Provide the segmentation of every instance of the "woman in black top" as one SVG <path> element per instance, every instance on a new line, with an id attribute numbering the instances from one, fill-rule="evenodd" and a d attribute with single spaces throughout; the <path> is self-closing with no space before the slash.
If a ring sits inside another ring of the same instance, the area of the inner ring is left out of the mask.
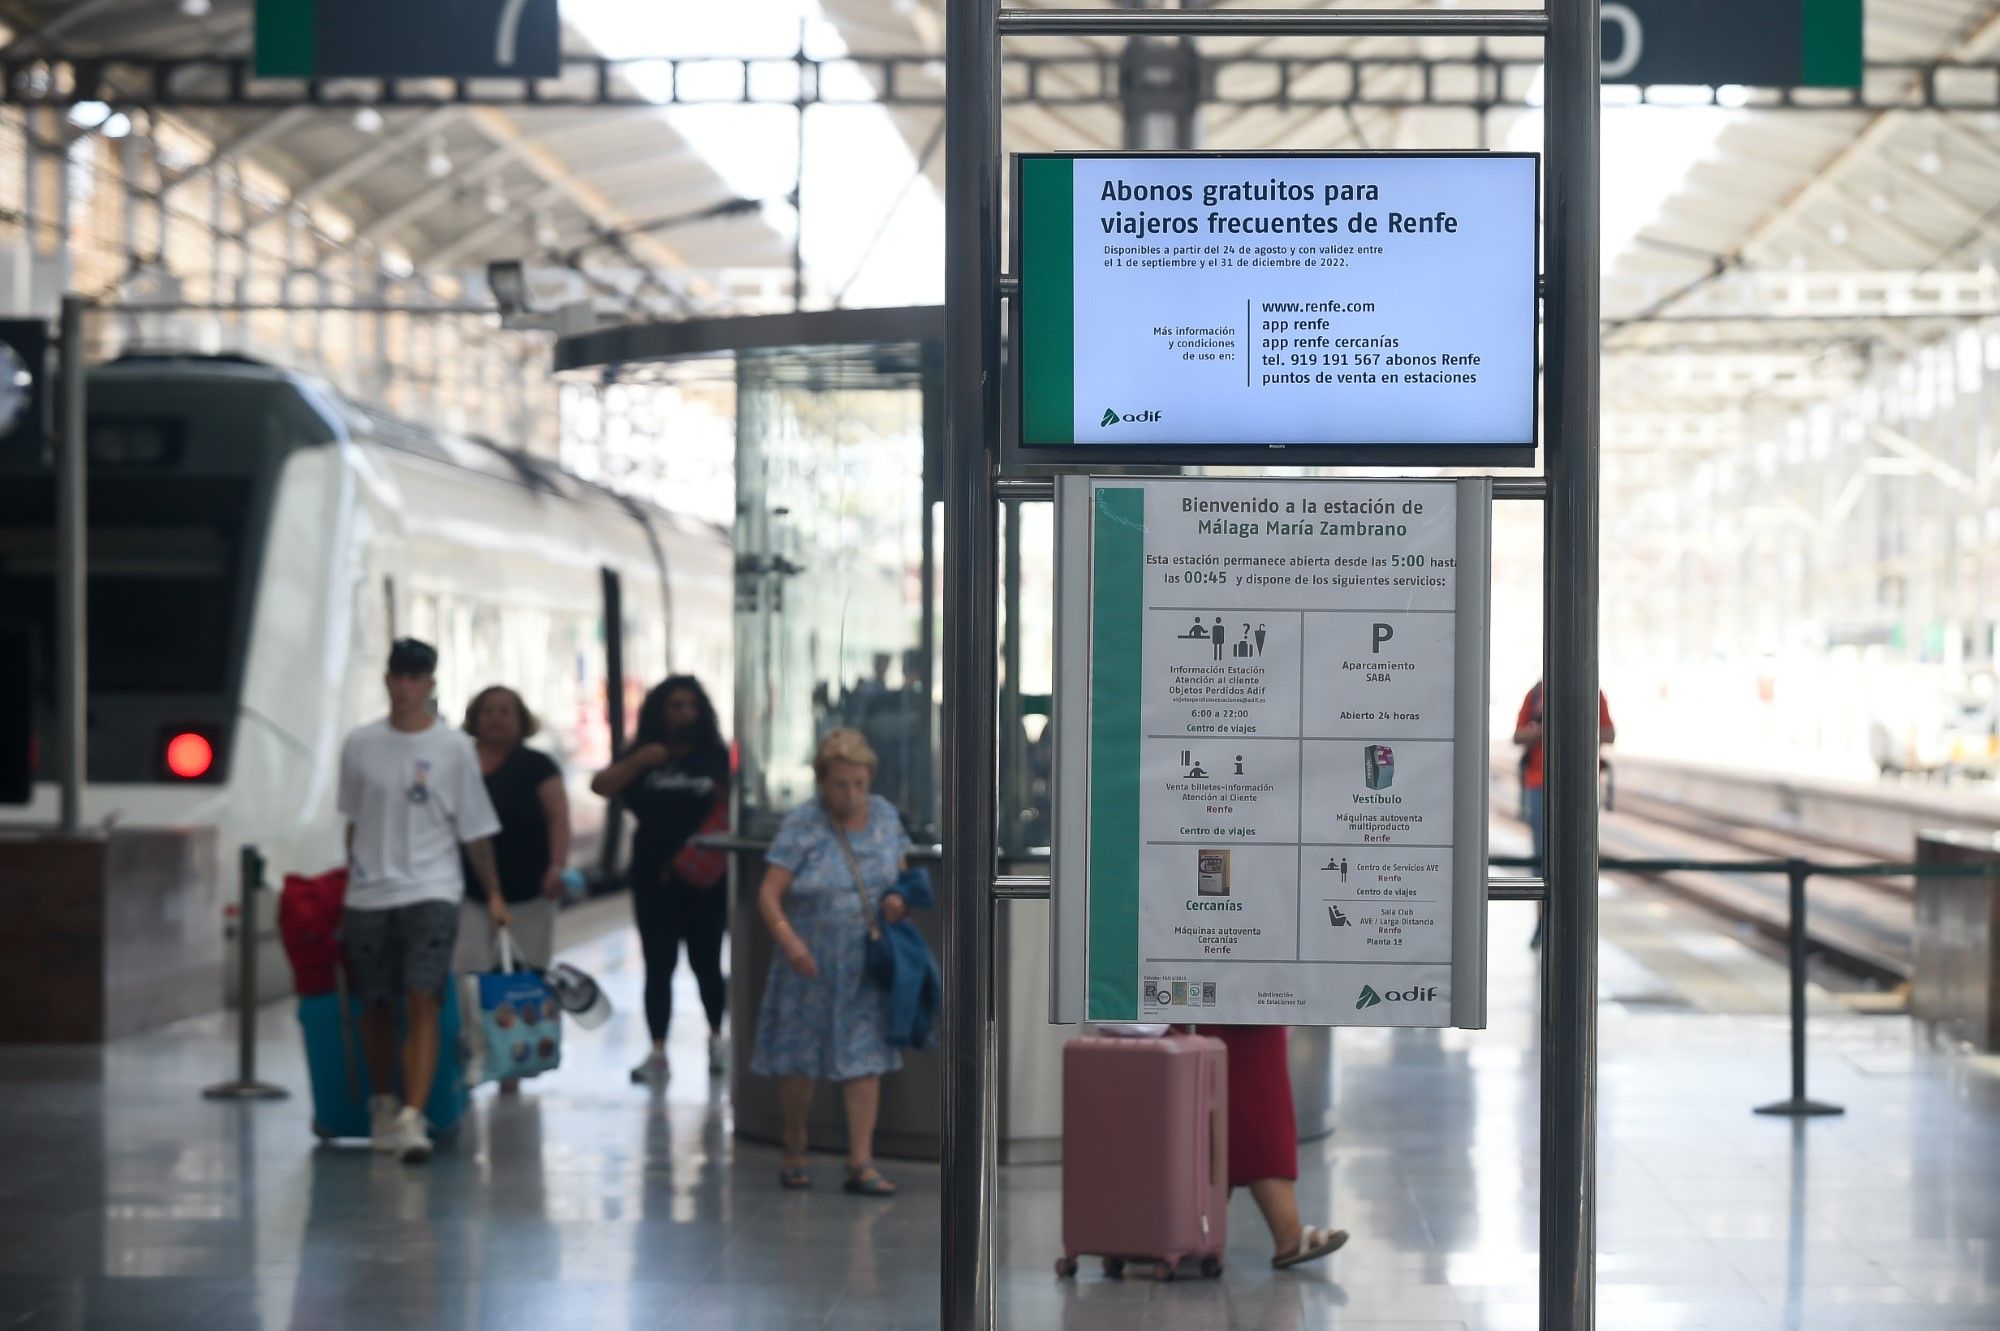
<path id="1" fill-rule="evenodd" d="M 560 769 L 548 755 L 523 743 L 540 729 L 538 721 L 515 690 L 495 684 L 477 693 L 467 708 L 462 728 L 474 738 L 480 767 L 502 829 L 492 840 L 498 878 L 512 917 L 510 932 L 521 961 L 544 968 L 552 961 L 555 919 L 570 848 L 569 810 Z M 464 874 L 468 894 L 462 906 L 453 967 L 459 972 L 478 973 L 498 968 L 496 936 L 485 903 L 486 893 L 468 866 Z M 502 1081 L 502 1092 L 517 1090 L 517 1082 Z"/>
<path id="2" fill-rule="evenodd" d="M 593 780 L 591 789 L 605 797 L 622 795 L 637 824 L 631 866 L 633 906 L 646 966 L 645 1007 L 653 1049 L 631 1074 L 635 1082 L 657 1085 L 667 1077 L 665 1046 L 671 1013 L 671 978 L 683 943 L 697 980 L 710 1031 L 710 1073 L 723 1071 L 722 1023 L 727 999 L 720 951 L 727 924 L 727 889 L 722 883 L 696 884 L 675 869 L 675 858 L 728 793 L 729 759 L 712 701 L 694 676 L 674 674 L 653 689 L 642 704 L 633 748 Z"/>

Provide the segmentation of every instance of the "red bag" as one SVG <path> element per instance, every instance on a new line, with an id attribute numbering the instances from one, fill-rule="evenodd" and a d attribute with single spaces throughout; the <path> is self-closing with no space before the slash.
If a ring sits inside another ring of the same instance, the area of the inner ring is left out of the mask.
<path id="1" fill-rule="evenodd" d="M 1226 1240 L 1227 1170 L 1227 1049 L 1221 1040 L 1192 1034 L 1155 1038 L 1079 1037 L 1066 1042 L 1063 1053 L 1063 1255 L 1056 1265 L 1059 1275 L 1075 1275 L 1077 1256 L 1090 1253 L 1106 1258 L 1107 1272 L 1119 1272 L 1128 1259 L 1152 1260 L 1166 1278 L 1183 1258 L 1198 1258 L 1203 1276 L 1220 1275 Z"/>
<path id="2" fill-rule="evenodd" d="M 698 889 L 712 889 L 724 881 L 728 866 L 727 852 L 695 845 L 694 838 L 728 832 L 728 798 L 719 794 L 708 815 L 689 840 L 676 854 L 670 863 L 668 872 L 673 879 Z"/>
<path id="3" fill-rule="evenodd" d="M 287 873 L 282 886 L 278 914 L 278 927 L 282 943 L 293 971 L 296 994 L 302 997 L 335 992 L 341 956 L 339 933 L 348 878 L 345 866 L 311 877 Z"/>

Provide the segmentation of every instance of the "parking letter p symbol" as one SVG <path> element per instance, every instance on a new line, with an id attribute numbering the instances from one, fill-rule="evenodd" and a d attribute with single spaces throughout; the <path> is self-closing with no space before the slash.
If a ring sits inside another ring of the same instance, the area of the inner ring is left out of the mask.
<path id="1" fill-rule="evenodd" d="M 1383 644 L 1394 637 L 1394 630 L 1390 624 L 1377 622 L 1372 625 L 1372 634 L 1371 653 L 1379 654 Z"/>

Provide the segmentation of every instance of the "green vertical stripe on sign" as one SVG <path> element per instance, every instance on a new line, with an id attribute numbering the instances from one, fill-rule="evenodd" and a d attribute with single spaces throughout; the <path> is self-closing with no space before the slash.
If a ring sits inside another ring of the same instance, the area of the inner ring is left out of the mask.
<path id="1" fill-rule="evenodd" d="M 1100 488 L 1095 493 L 1092 581 L 1089 891 L 1087 1020 L 1128 1021 L 1137 1019 L 1139 978 L 1139 896 L 1140 702 L 1143 600 L 1144 490 L 1132 487 Z"/>
<path id="2" fill-rule="evenodd" d="M 317 0 L 256 0 L 254 19 L 254 73 L 260 77 L 308 78 L 315 74 L 315 33 Z"/>
<path id="3" fill-rule="evenodd" d="M 1863 74 L 1863 0 L 1802 0 L 1802 86 L 1860 88 Z"/>
<path id="4" fill-rule="evenodd" d="M 1031 157 L 1020 159 L 1021 255 L 1020 348 L 1023 383 L 1022 438 L 1025 445 L 1074 443 L 1074 267 L 1072 249 L 1074 230 L 1074 161 L 1066 158 Z"/>

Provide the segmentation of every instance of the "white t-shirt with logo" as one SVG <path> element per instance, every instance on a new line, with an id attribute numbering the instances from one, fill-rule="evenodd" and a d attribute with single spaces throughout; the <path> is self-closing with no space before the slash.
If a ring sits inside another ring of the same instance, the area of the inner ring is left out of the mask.
<path id="1" fill-rule="evenodd" d="M 435 720 L 422 731 L 400 731 L 385 719 L 358 728 L 346 738 L 341 757 L 338 808 L 354 827 L 346 905 L 363 910 L 389 909 L 426 901 L 458 902 L 466 891 L 460 865 L 460 844 L 495 835 L 500 830 L 470 737 Z"/>

